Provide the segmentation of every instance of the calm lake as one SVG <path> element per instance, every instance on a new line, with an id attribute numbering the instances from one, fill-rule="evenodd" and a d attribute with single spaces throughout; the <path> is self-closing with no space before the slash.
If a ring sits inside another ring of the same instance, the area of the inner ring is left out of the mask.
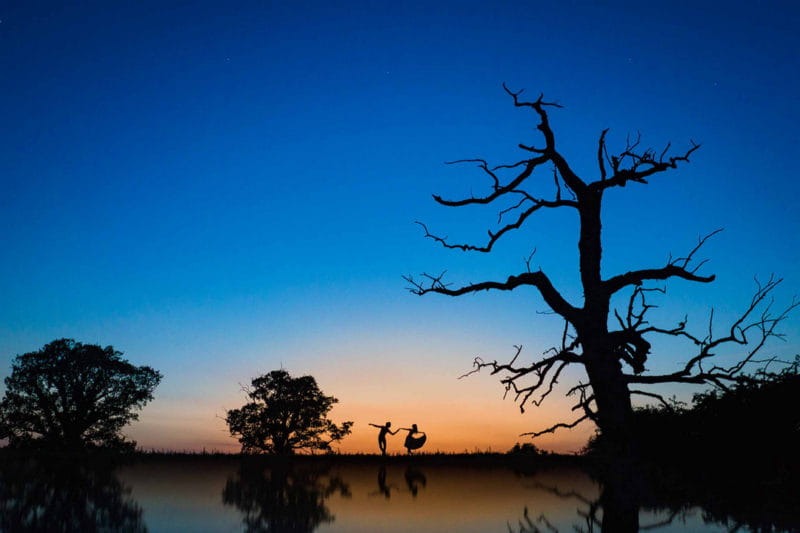
<path id="1" fill-rule="evenodd" d="M 28 460 L 5 460 L 0 467 L 0 528 L 4 531 L 29 531 L 304 532 L 547 532 L 602 531 L 602 487 L 588 475 L 574 466 L 552 466 L 526 474 L 506 466 L 470 466 L 392 461 L 384 465 L 377 461 L 326 464 L 318 461 L 276 467 L 232 458 L 168 459 L 145 459 L 117 467 L 51 464 Z M 641 505 L 637 513 L 641 530 L 708 532 L 753 531 L 719 510 L 672 502 L 664 507 Z M 785 525 L 772 529 L 768 518 L 757 517 L 764 531 L 795 531 Z"/>

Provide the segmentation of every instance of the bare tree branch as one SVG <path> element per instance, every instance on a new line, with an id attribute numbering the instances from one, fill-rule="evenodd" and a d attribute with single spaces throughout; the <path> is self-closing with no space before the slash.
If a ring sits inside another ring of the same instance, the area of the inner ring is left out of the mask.
<path id="1" fill-rule="evenodd" d="M 585 415 L 570 423 L 558 423 L 548 428 L 541 431 L 535 432 L 529 432 L 520 434 L 520 436 L 530 436 L 533 438 L 535 438 L 548 433 L 554 433 L 557 429 L 562 428 L 570 429 L 575 427 L 581 423 L 589 419 L 589 415 Z"/>
<path id="2" fill-rule="evenodd" d="M 535 168 L 549 160 L 548 156 L 541 156 L 541 157 L 525 160 L 512 165 L 502 165 L 489 169 L 486 161 L 481 159 L 470 159 L 447 162 L 446 164 L 455 164 L 469 162 L 476 162 L 480 163 L 478 166 L 493 179 L 493 192 L 487 196 L 481 197 L 474 197 L 461 200 L 446 200 L 437 195 L 433 195 L 434 200 L 439 203 L 446 206 L 459 206 L 473 204 L 488 204 L 504 194 L 520 186 L 533 172 Z M 519 175 L 506 185 L 501 186 L 495 171 L 503 168 L 507 169 L 514 168 L 524 163 L 525 168 Z"/>
<path id="3" fill-rule="evenodd" d="M 572 344 L 564 344 L 561 349 L 552 348 L 546 352 L 554 354 L 529 365 L 521 366 L 514 366 L 522 351 L 522 345 L 515 346 L 516 353 L 509 363 L 501 364 L 496 361 L 486 362 L 479 357 L 475 358 L 473 363 L 474 369 L 458 378 L 460 379 L 481 371 L 485 368 L 491 368 L 490 374 L 507 373 L 500 381 L 505 387 L 504 399 L 512 390 L 515 394 L 514 401 L 519 404 L 520 410 L 524 412 L 526 403 L 531 403 L 535 406 L 540 406 L 544 399 L 552 393 L 563 370 L 570 364 L 580 362 L 580 356 L 571 350 L 575 343 L 574 340 Z M 528 375 L 533 376 L 533 382 L 522 386 L 518 385 L 517 380 Z M 538 394 L 538 398 L 533 398 L 534 394 Z"/>
<path id="4" fill-rule="evenodd" d="M 512 92 L 504 83 L 503 85 L 504 90 L 514 99 L 515 106 L 520 107 L 530 107 L 534 109 L 539 116 L 541 122 L 536 126 L 542 133 L 545 139 L 546 145 L 545 149 L 539 150 L 520 144 L 520 148 L 537 153 L 543 153 L 549 156 L 556 166 L 569 187 L 577 193 L 581 193 L 586 188 L 586 184 L 573 172 L 564 158 L 555 150 L 555 137 L 549 124 L 549 120 L 546 112 L 544 106 L 561 107 L 559 104 L 550 102 L 543 102 L 543 94 L 534 102 L 519 101 L 519 96 L 523 91 Z"/>
<path id="5" fill-rule="evenodd" d="M 504 282 L 490 281 L 468 285 L 455 289 L 450 289 L 442 281 L 443 274 L 437 277 L 424 274 L 430 281 L 430 285 L 426 287 L 409 276 L 404 276 L 405 280 L 411 284 L 410 291 L 415 294 L 422 295 L 432 292 L 452 296 L 457 296 L 468 293 L 472 293 L 491 289 L 508 291 L 520 286 L 528 285 L 536 287 L 547 304 L 557 313 L 572 323 L 579 318 L 579 310 L 567 302 L 559 292 L 552 284 L 550 280 L 542 270 L 534 272 L 525 272 L 515 276 L 511 276 Z"/>
<path id="6" fill-rule="evenodd" d="M 603 284 L 608 294 L 614 294 L 626 286 L 635 285 L 641 285 L 644 281 L 653 280 L 666 280 L 672 277 L 677 277 L 691 281 L 706 283 L 714 281 L 715 275 L 705 276 L 696 275 L 696 271 L 705 263 L 702 262 L 691 270 L 687 270 L 689 264 L 696 253 L 708 239 L 721 232 L 723 229 L 718 229 L 699 239 L 698 245 L 685 257 L 669 261 L 667 265 L 661 268 L 632 271 L 608 279 Z"/>
<path id="7" fill-rule="evenodd" d="M 729 328 L 726 335 L 715 338 L 710 325 L 713 319 L 713 313 L 709 319 L 709 332 L 703 339 L 685 331 L 686 320 L 670 330 L 653 326 L 642 329 L 640 333 L 655 333 L 686 338 L 699 348 L 698 353 L 686 362 L 682 368 L 672 373 L 656 375 L 626 376 L 628 383 L 652 384 L 674 382 L 702 384 L 709 383 L 722 388 L 731 383 L 746 379 L 742 374 L 748 364 L 756 362 L 754 358 L 770 338 L 783 338 L 783 334 L 776 331 L 777 326 L 786 319 L 789 313 L 800 305 L 800 301 L 793 300 L 782 310 L 776 314 L 771 313 L 771 294 L 782 281 L 772 276 L 763 285 L 757 281 L 757 288 L 748 307 Z M 726 345 L 749 346 L 744 355 L 738 358 L 736 364 L 726 367 L 716 365 L 708 369 L 703 368 L 704 360 L 714 357 L 717 349 Z M 766 303 L 759 316 L 753 316 L 761 306 Z M 755 335 L 755 339 L 747 337 L 752 333 Z"/>
<path id="8" fill-rule="evenodd" d="M 668 409 L 672 409 L 672 405 L 665 399 L 661 395 L 654 393 L 640 390 L 630 389 L 631 394 L 639 395 L 653 398 L 657 399 L 662 405 Z"/>
<path id="9" fill-rule="evenodd" d="M 692 153 L 702 146 L 692 141 L 689 149 L 681 156 L 666 157 L 670 144 L 665 148 L 657 159 L 654 150 L 648 149 L 638 154 L 636 150 L 640 142 L 640 135 L 632 144 L 629 140 L 625 149 L 619 156 L 611 156 L 613 173 L 611 177 L 607 178 L 599 153 L 605 149 L 605 144 L 604 140 L 605 132 L 603 132 L 598 153 L 600 163 L 601 179 L 590 184 L 589 188 L 593 190 L 604 190 L 616 186 L 623 187 L 629 182 L 647 184 L 646 178 L 654 174 L 677 168 L 679 162 L 688 162 Z M 622 165 L 627 161 L 631 164 L 627 167 L 622 169 Z"/>
<path id="10" fill-rule="evenodd" d="M 606 147 L 605 138 L 609 130 L 608 127 L 601 132 L 600 138 L 598 144 L 598 151 L 597 153 L 598 165 L 601 176 L 601 180 L 605 181 L 607 177 L 607 174 L 605 166 L 604 159 L 607 155 Z"/>
<path id="11" fill-rule="evenodd" d="M 467 244 L 451 244 L 447 242 L 447 237 L 439 237 L 430 233 L 427 227 L 424 223 L 417 221 L 416 223 L 425 229 L 425 237 L 430 238 L 438 242 L 444 247 L 452 249 L 459 249 L 463 251 L 476 251 L 486 253 L 490 251 L 494 245 L 503 235 L 512 230 L 519 228 L 529 216 L 542 208 L 571 207 L 576 207 L 575 202 L 570 200 L 546 200 L 530 196 L 526 194 L 526 197 L 522 200 L 528 200 L 534 204 L 520 214 L 515 221 L 505 225 L 496 232 L 488 231 L 489 239 L 488 243 L 482 246 L 478 246 Z M 510 209 L 513 209 L 520 206 L 522 202 L 516 206 Z M 501 215 L 508 211 L 504 210 Z"/>

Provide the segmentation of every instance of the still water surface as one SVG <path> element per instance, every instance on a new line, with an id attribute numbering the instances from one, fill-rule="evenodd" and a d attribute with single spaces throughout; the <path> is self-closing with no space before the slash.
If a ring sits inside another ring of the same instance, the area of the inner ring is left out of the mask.
<path id="1" fill-rule="evenodd" d="M 42 464 L 34 461 L 6 461 L 0 469 L 0 527 L 1 531 L 257 532 L 534 532 L 602 531 L 601 485 L 575 467 L 553 467 L 531 473 L 521 473 L 502 466 L 467 467 L 460 465 L 353 463 L 323 465 L 319 463 L 272 467 L 230 459 L 184 459 L 176 460 L 148 460 L 117 467 Z M 665 532 L 752 531 L 696 507 L 671 505 L 671 509 L 645 508 L 639 510 L 640 528 Z"/>

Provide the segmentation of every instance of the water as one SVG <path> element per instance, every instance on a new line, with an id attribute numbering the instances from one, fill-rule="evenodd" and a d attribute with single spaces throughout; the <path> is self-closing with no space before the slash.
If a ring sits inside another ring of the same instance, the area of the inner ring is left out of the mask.
<path id="1" fill-rule="evenodd" d="M 0 530 L 4 531 L 251 532 L 521 532 L 546 532 L 601 531 L 603 518 L 603 486 L 575 466 L 552 466 L 524 473 L 507 466 L 450 464 L 446 461 L 392 462 L 384 465 L 377 461 L 322 462 L 318 461 L 279 466 L 230 458 L 151 458 L 120 466 L 43 463 L 39 461 L 4 460 L 0 468 Z M 673 499 L 660 505 L 650 500 L 638 506 L 638 520 L 641 530 L 711 532 L 757 530 L 753 523 L 778 527 L 774 531 L 796 531 L 791 524 L 771 524 L 768 517 L 756 517 L 749 528 L 738 518 L 718 509 L 706 509 Z"/>

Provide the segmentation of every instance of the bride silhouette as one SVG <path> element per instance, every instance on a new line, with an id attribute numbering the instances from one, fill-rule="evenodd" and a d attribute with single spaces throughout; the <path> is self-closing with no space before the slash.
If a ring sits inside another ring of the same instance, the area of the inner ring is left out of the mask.
<path id="1" fill-rule="evenodd" d="M 412 428 L 399 428 L 399 430 L 405 430 L 409 432 L 405 440 L 404 446 L 407 448 L 408 454 L 412 454 L 412 450 L 419 449 L 425 444 L 427 437 L 424 432 L 419 432 L 416 424 L 412 424 Z"/>

